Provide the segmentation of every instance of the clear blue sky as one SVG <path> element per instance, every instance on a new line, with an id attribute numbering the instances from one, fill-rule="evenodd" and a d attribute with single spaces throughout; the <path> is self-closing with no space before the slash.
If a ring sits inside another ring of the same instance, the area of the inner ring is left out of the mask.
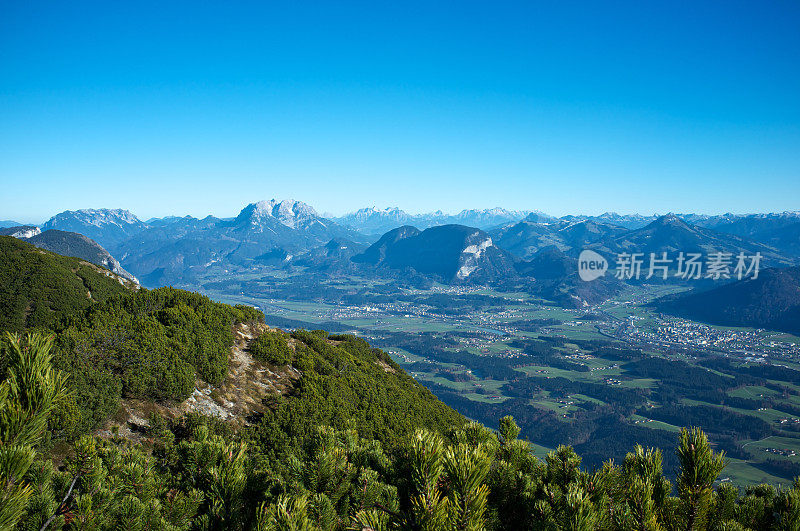
<path id="1" fill-rule="evenodd" d="M 124 207 L 143 218 L 172 214 L 233 216 L 245 203 L 274 197 L 302 199 L 321 211 L 340 213 L 362 207 L 396 205 L 411 212 L 499 206 L 556 213 L 781 211 L 800 209 L 800 2 L 642 2 L 326 2 L 47 2 L 1 0 L 0 10 L 0 218 L 36 222 L 68 208 Z"/>

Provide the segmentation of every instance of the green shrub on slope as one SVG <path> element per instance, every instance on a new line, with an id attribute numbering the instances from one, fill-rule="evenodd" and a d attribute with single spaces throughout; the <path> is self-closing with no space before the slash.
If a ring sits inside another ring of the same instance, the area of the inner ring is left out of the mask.
<path id="1" fill-rule="evenodd" d="M 115 278 L 98 272 L 98 268 L 75 258 L 65 257 L 38 248 L 9 236 L 0 236 L 0 330 L 19 332 L 25 329 L 38 328 L 57 329 L 62 319 L 88 308 L 95 301 L 104 301 L 129 291 Z"/>

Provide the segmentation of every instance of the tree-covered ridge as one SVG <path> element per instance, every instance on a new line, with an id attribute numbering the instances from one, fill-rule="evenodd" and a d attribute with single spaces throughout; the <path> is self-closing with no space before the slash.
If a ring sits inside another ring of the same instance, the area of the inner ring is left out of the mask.
<path id="1" fill-rule="evenodd" d="M 57 439 L 92 429 L 100 422 L 116 412 L 122 397 L 180 401 L 193 392 L 197 378 L 214 385 L 219 383 L 228 371 L 230 348 L 233 342 L 232 327 L 236 322 L 262 320 L 264 315 L 250 307 L 219 304 L 200 294 L 167 288 L 150 291 L 129 289 L 116 275 L 78 259 L 60 256 L 9 237 L 0 237 L 0 330 L 17 331 L 24 329 L 45 330 L 56 334 L 53 355 L 53 365 L 69 375 L 74 392 L 72 400 L 62 405 L 56 412 L 58 429 L 53 431 Z M 6 356 L 0 356 L 0 376 L 6 364 Z"/>
<path id="2" fill-rule="evenodd" d="M 53 365 L 69 375 L 73 395 L 55 410 L 50 432 L 54 440 L 69 439 L 91 430 L 117 413 L 122 399 L 144 399 L 173 405 L 189 397 L 198 385 L 218 387 L 229 372 L 233 330 L 236 323 L 264 321 L 262 313 L 250 307 L 221 304 L 199 294 L 169 288 L 128 290 L 99 270 L 84 267 L 80 261 L 55 255 L 11 239 L 4 239 L 0 274 L 14 278 L 14 272 L 25 267 L 37 273 L 13 285 L 15 293 L 37 308 L 61 297 L 69 302 L 59 306 L 58 318 L 36 320 L 35 328 L 54 333 Z M 284 395 L 251 397 L 268 405 L 256 412 L 267 420 L 259 424 L 263 441 L 271 443 L 283 437 L 304 438 L 320 423 L 340 427 L 355 419 L 358 429 L 390 446 L 419 426 L 443 430 L 465 420 L 400 369 L 385 353 L 352 336 L 328 337 L 328 333 L 297 331 L 291 335 L 273 329 L 249 341 L 249 354 L 266 366 L 292 366 L 292 373 L 303 375 Z M 104 296 L 88 298 L 84 291 L 86 285 Z M 6 362 L 0 356 L 0 377 Z M 73 288 L 72 281 L 80 282 L 80 288 Z M 110 291 L 100 289 L 108 283 Z M 258 415 L 248 421 L 257 423 Z"/>
<path id="3" fill-rule="evenodd" d="M 353 430 L 319 426 L 302 442 L 282 446 L 286 458 L 278 459 L 257 444 L 250 431 L 232 432 L 224 423 L 193 415 L 171 421 L 152 415 L 147 432 L 151 445 L 139 445 L 115 436 L 106 440 L 83 435 L 73 446 L 72 453 L 58 470 L 46 458 L 31 465 L 23 480 L 26 500 L 0 498 L 0 510 L 19 508 L 20 529 L 149 529 L 364 530 L 415 529 L 428 531 L 498 529 L 507 530 L 701 530 L 796 529 L 800 518 L 800 482 L 781 492 L 770 486 L 749 487 L 743 494 L 730 484 L 714 485 L 725 456 L 713 451 L 701 430 L 682 430 L 676 452 L 680 462 L 675 490 L 663 475 L 660 452 L 636 446 L 618 466 L 609 461 L 599 470 L 582 470 L 580 456 L 564 445 L 540 460 L 533 456 L 527 443 L 518 439 L 519 429 L 510 416 L 502 419 L 496 433 L 475 422 L 440 433 L 418 428 L 391 451 Z"/>
<path id="4" fill-rule="evenodd" d="M 464 423 L 464 418 L 436 398 L 431 392 L 408 375 L 381 350 L 373 348 L 365 340 L 349 335 L 329 335 L 325 332 L 299 330 L 292 333 L 289 339 L 294 347 L 291 364 L 303 373 L 290 395 L 276 398 L 252 432 L 253 441 L 281 459 L 282 456 L 274 450 L 294 444 L 305 444 L 321 424 L 339 429 L 350 427 L 356 429 L 364 436 L 379 441 L 388 448 L 394 448 L 407 436 L 422 427 L 441 432 Z"/>
<path id="5" fill-rule="evenodd" d="M 127 289 L 116 276 L 82 260 L 61 256 L 8 236 L 1 236 L 0 241 L 0 330 L 21 331 L 27 328 L 57 328 L 61 320 L 89 307 L 94 301 L 104 301 L 124 293 Z"/>
<path id="6" fill-rule="evenodd" d="M 228 371 L 230 349 L 233 342 L 232 329 L 234 323 L 259 319 L 261 313 L 249 307 L 234 307 L 214 302 L 202 295 L 169 288 L 161 288 L 153 291 L 142 290 L 127 293 L 93 305 L 65 320 L 63 326 L 53 328 L 57 335 L 54 364 L 70 375 L 75 395 L 75 411 L 71 416 L 78 434 L 94 428 L 97 424 L 116 412 L 121 398 L 138 398 L 162 401 L 181 401 L 192 393 L 198 379 L 213 385 L 220 383 Z"/>

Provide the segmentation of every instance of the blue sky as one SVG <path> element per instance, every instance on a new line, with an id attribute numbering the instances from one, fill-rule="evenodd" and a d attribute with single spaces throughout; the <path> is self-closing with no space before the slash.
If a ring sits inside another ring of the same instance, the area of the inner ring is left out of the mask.
<path id="1" fill-rule="evenodd" d="M 335 214 L 366 206 L 398 206 L 410 212 L 499 206 L 562 213 L 695 211 L 708 213 L 800 210 L 800 4 L 795 1 L 777 2 L 327 2 L 16 2 L 0 0 L 0 218 L 36 223 L 63 209 L 126 207 L 142 218 L 174 214 L 231 216 L 249 201 L 293 197 Z"/>

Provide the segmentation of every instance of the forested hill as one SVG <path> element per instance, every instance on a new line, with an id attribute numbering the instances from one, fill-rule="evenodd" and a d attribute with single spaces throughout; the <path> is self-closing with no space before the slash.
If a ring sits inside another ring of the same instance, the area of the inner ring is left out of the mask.
<path id="1" fill-rule="evenodd" d="M 59 321 L 88 307 L 93 302 L 102 302 L 126 292 L 134 284 L 108 271 L 80 259 L 62 256 L 39 248 L 9 236 L 0 236 L 0 330 L 20 331 L 26 328 L 53 328 Z"/>
<path id="2" fill-rule="evenodd" d="M 318 422 L 341 427 L 354 422 L 361 431 L 390 445 L 420 426 L 445 429 L 464 420 L 411 378 L 383 352 L 352 336 L 329 338 L 327 333 L 299 331 L 289 334 L 260 325 L 247 328 L 255 333 L 245 338 L 238 353 L 252 367 L 235 382 L 229 382 L 231 363 L 242 364 L 242 359 L 232 360 L 233 335 L 246 323 L 263 323 L 263 314 L 251 307 L 222 305 L 196 293 L 168 288 L 130 290 L 115 275 L 79 260 L 56 255 L 10 238 L 0 239 L 0 298 L 6 310 L 0 330 L 15 331 L 26 329 L 46 330 L 55 334 L 53 365 L 69 375 L 74 399 L 59 412 L 61 422 L 52 436 L 67 439 L 97 428 L 112 416 L 120 416 L 123 401 L 137 400 L 139 417 L 161 404 L 174 414 L 184 411 L 202 411 L 232 416 L 221 386 L 225 383 L 240 387 L 260 378 L 263 387 L 253 386 L 250 395 L 237 395 L 249 402 L 269 402 L 276 407 L 247 407 L 253 417 L 246 420 L 274 438 L 273 425 L 291 436 L 308 433 Z M 303 375 L 289 379 L 282 389 L 284 396 L 270 396 L 279 386 L 262 374 Z M 196 403 L 199 388 L 214 397 L 196 407 L 180 407 L 189 397 Z"/>

